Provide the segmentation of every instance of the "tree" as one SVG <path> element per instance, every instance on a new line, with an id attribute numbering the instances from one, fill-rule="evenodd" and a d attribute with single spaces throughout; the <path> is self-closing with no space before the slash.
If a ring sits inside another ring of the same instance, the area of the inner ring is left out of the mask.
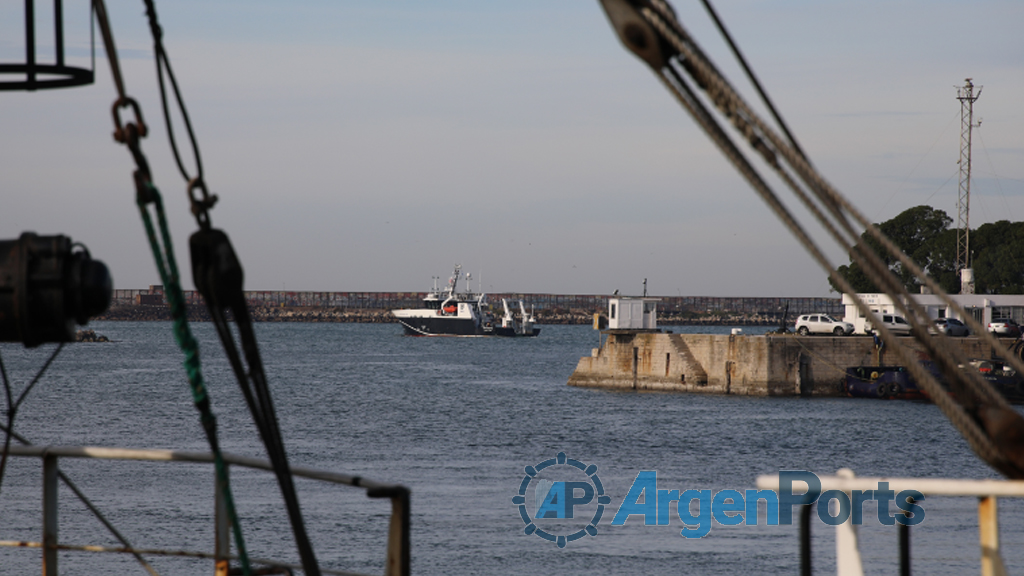
<path id="1" fill-rule="evenodd" d="M 970 240 L 976 292 L 984 294 L 1024 294 L 1024 222 L 1010 222 L 1005 220 L 983 225 L 971 234 Z"/>
<path id="2" fill-rule="evenodd" d="M 928 273 L 940 281 L 944 289 L 949 271 L 955 268 L 955 230 L 948 230 L 952 220 L 943 210 L 921 205 L 907 210 L 890 220 L 877 225 L 881 232 Z M 865 246 L 879 256 L 889 269 L 909 291 L 917 291 L 920 285 L 914 275 L 895 258 L 887 253 L 866 230 L 861 236 L 860 245 Z M 852 286 L 855 291 L 860 293 L 881 291 L 855 261 L 851 252 L 849 265 L 839 266 L 838 271 Z M 952 234 L 953 261 L 949 261 L 950 253 L 948 249 L 950 231 Z M 841 291 L 837 285 L 828 278 L 833 291 Z"/>
<path id="3" fill-rule="evenodd" d="M 956 264 L 957 248 L 957 230 L 948 228 L 953 222 L 944 211 L 925 206 L 918 206 L 907 210 L 890 220 L 877 225 L 881 230 L 948 293 L 959 293 L 961 286 Z M 970 233 L 970 255 L 975 281 L 975 292 L 981 294 L 1024 294 L 1024 222 L 1010 222 L 1005 220 L 983 225 Z M 920 282 L 894 258 L 885 254 L 878 243 L 866 232 L 861 235 L 860 245 L 866 246 L 880 256 L 889 269 L 910 292 L 919 290 Z M 838 267 L 838 272 L 860 293 L 879 292 L 879 289 L 853 259 L 851 254 L 851 264 Z M 830 285 L 835 292 L 840 290 L 830 278 Z"/>

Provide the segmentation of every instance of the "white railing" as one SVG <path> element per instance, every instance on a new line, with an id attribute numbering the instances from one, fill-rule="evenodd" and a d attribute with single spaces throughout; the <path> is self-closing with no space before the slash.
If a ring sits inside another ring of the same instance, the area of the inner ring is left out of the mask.
<path id="1" fill-rule="evenodd" d="M 36 542 L 0 540 L 0 546 L 42 549 L 43 576 L 57 576 L 58 552 L 62 550 L 126 553 L 133 554 L 152 575 L 156 572 L 141 556 L 146 555 L 165 555 L 209 559 L 214 561 L 214 572 L 217 576 L 228 575 L 228 561 L 238 558 L 230 554 L 230 524 L 221 490 L 215 490 L 214 518 L 215 530 L 215 549 L 213 553 L 135 548 L 61 544 L 58 539 L 58 480 L 64 481 L 120 541 L 126 542 L 58 468 L 58 458 L 69 458 L 205 463 L 214 464 L 213 454 L 198 452 L 144 449 L 68 446 L 11 446 L 9 454 L 13 456 L 42 458 L 43 464 L 43 514 L 42 541 Z M 410 572 L 410 492 L 405 486 L 380 483 L 358 477 L 304 467 L 292 466 L 292 476 L 362 488 L 370 498 L 389 498 L 392 505 L 386 552 L 385 576 L 407 576 Z M 269 461 L 223 453 L 225 466 L 237 466 L 273 472 Z M 286 569 L 302 569 L 298 565 L 253 558 L 252 563 Z M 355 575 L 351 572 L 322 569 L 323 574 Z"/>
<path id="2" fill-rule="evenodd" d="M 845 468 L 837 471 L 837 475 L 819 477 L 821 492 L 836 490 L 844 492 L 850 497 L 853 490 L 863 491 L 876 490 L 881 482 L 887 482 L 890 490 L 896 493 L 906 490 L 917 491 L 924 495 L 947 496 L 973 496 L 979 499 L 978 509 L 982 576 L 1005 576 L 1007 573 L 999 551 L 999 534 L 996 497 L 1024 497 L 1024 481 L 1010 480 L 976 480 L 916 478 L 858 477 L 850 470 Z M 864 572 L 858 545 L 857 530 L 850 517 L 844 522 L 836 526 L 836 552 L 837 574 L 841 576 L 863 576 Z M 801 529 L 802 574 L 810 574 L 810 558 L 809 511 L 812 504 L 804 505 Z M 901 551 L 901 573 L 909 574 L 909 526 L 901 525 L 900 547 Z M 756 485 L 758 489 L 779 491 L 780 487 L 779 475 L 762 475 L 757 478 Z M 793 490 L 807 490 L 807 483 L 794 481 Z"/>

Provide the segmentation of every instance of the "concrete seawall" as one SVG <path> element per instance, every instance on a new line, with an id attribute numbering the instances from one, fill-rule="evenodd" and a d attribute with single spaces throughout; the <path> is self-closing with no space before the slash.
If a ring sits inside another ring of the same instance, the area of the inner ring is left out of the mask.
<path id="1" fill-rule="evenodd" d="M 848 366 L 877 365 L 879 357 L 872 337 L 860 336 L 835 337 L 829 336 L 804 337 L 793 335 L 704 335 L 606 330 L 607 341 L 590 356 L 581 358 L 567 384 L 574 386 L 618 389 L 768 396 L 842 396 L 841 381 Z M 992 349 L 975 338 L 954 339 L 970 358 L 990 358 Z M 899 364 L 898 357 L 893 350 L 883 349 L 881 364 Z M 920 353 L 920 348 L 912 338 L 902 338 L 900 344 Z"/>

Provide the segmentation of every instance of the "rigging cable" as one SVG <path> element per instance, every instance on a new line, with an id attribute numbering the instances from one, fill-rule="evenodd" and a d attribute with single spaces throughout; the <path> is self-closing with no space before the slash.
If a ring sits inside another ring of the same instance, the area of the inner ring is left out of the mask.
<path id="1" fill-rule="evenodd" d="M 100 28 L 118 95 L 113 107 L 115 127 L 114 139 L 127 145 L 136 164 L 136 169 L 133 173 L 136 189 L 136 200 L 158 271 L 162 280 L 171 310 L 175 339 L 185 356 L 184 365 L 194 404 L 200 413 L 201 422 L 214 458 L 218 484 L 223 488 L 223 494 L 244 575 L 251 574 L 251 569 L 232 495 L 226 469 L 216 432 L 216 418 L 212 412 L 206 386 L 202 376 L 198 345 L 189 328 L 183 293 L 180 284 L 178 270 L 160 193 L 153 183 L 147 160 L 141 150 L 139 141 L 147 132 L 138 103 L 126 95 L 116 53 L 116 48 L 103 0 L 92 0 L 93 8 Z M 135 122 L 121 123 L 119 109 L 131 106 L 135 115 Z M 149 204 L 153 206 L 160 230 L 161 248 L 148 208 Z"/>
<path id="2" fill-rule="evenodd" d="M 948 379 L 955 397 L 951 397 L 930 373 L 895 338 L 859 298 L 855 301 L 859 311 L 873 321 L 884 341 L 895 349 L 907 369 L 982 459 L 1010 478 L 1024 478 L 1024 449 L 1014 438 L 1024 435 L 1024 419 L 1011 408 L 1006 400 L 976 373 L 960 371 L 957 364 L 966 364 L 964 353 L 942 334 L 929 337 L 926 311 L 910 295 L 877 254 L 865 246 L 855 225 L 863 226 L 871 238 L 914 275 L 970 326 L 996 352 L 1004 347 L 990 335 L 911 260 L 826 181 L 793 146 L 779 136 L 758 117 L 726 81 L 678 21 L 673 10 L 662 0 L 601 0 L 621 41 L 650 67 L 767 204 L 844 293 L 854 293 L 846 279 L 839 275 L 820 249 L 738 149 L 683 78 L 676 65 L 691 76 L 713 104 L 804 204 L 827 232 L 862 267 L 871 280 L 893 297 L 895 305 L 906 317 L 924 351 L 937 362 Z M 1020 372 L 1024 367 L 1018 358 L 1009 357 L 1010 364 Z M 795 177 L 799 178 L 809 190 L 805 191 Z"/>
<path id="3" fill-rule="evenodd" d="M 810 164 L 809 159 L 797 142 L 765 91 L 736 44 L 711 4 L 710 0 L 701 0 L 704 6 L 732 51 L 734 55 L 770 112 L 788 139 L 793 148 Z"/>
<path id="4" fill-rule="evenodd" d="M 907 317 L 918 335 L 928 334 L 919 319 L 926 316 L 925 312 L 905 291 L 878 256 L 855 241 L 858 237 L 846 217 L 850 215 L 867 227 L 871 235 L 897 259 L 927 283 L 935 283 L 874 227 L 799 156 L 765 126 L 706 59 L 676 20 L 664 2 L 654 0 L 640 11 L 678 53 L 686 56 L 684 69 L 693 74 L 721 111 L 731 118 L 735 127 L 748 138 L 751 144 L 779 174 L 809 208 L 835 240 L 851 251 L 851 257 L 861 265 L 878 285 L 885 286 L 888 293 L 905 295 L 905 299 L 896 299 L 896 304 Z M 1007 403 L 976 374 L 964 374 L 957 369 L 957 362 L 965 363 L 962 351 L 953 349 L 944 337 L 933 340 L 926 337 L 920 340 L 923 347 L 938 361 L 952 381 L 956 393 L 978 419 L 977 423 L 943 392 L 937 382 L 908 355 L 902 359 L 944 412 L 984 460 L 1011 477 L 1022 474 L 1021 453 L 1010 454 L 997 449 L 980 425 L 1000 426 L 1015 418 Z M 750 166 L 740 170 L 823 268 L 836 278 L 832 266 L 802 228 L 784 210 L 776 197 Z M 837 222 L 833 224 L 822 214 L 778 163 L 778 156 L 782 156 L 798 173 Z M 866 317 L 875 317 L 859 300 L 857 304 Z M 844 292 L 853 293 L 843 279 L 837 282 Z M 979 412 L 979 405 L 993 407 L 994 413 Z M 885 327 L 879 326 L 884 339 L 893 339 Z M 934 292 L 949 301 L 949 297 L 936 286 Z M 853 240 L 844 240 L 836 224 Z M 1018 461 L 1012 464 L 1003 456 L 1010 456 Z M 724 144 L 713 135 L 713 139 L 721 148 Z M 953 309 L 960 310 L 956 303 L 948 302 Z M 998 349 L 999 344 L 992 339 L 990 343 Z M 914 313 L 909 312 L 907 302 Z"/>
<path id="5" fill-rule="evenodd" d="M 243 290 L 243 269 L 226 233 L 211 227 L 209 211 L 217 201 L 217 196 L 210 194 L 203 177 L 200 153 L 187 111 L 162 40 L 163 33 L 158 21 L 153 0 L 143 0 L 153 40 L 162 107 L 172 150 L 179 169 L 186 182 L 192 212 L 200 228 L 190 238 L 193 279 L 208 308 L 229 361 L 274 469 L 287 511 L 304 572 L 311 576 L 319 576 L 320 569 L 305 527 L 286 453 Z M 181 159 L 171 122 L 164 77 L 165 72 L 169 80 L 191 144 L 198 174 L 190 177 Z M 229 311 L 238 329 L 246 366 L 244 367 L 227 319 Z"/>
<path id="6" fill-rule="evenodd" d="M 13 423 L 18 409 L 29 393 L 41 378 L 63 348 L 64 343 L 59 343 L 33 379 L 14 402 L 10 381 L 1 357 L 0 358 L 0 378 L 2 378 L 7 404 L 6 416 L 7 422 L 6 427 L 4 427 L 5 437 L 2 453 L 0 457 L 0 487 L 3 480 L 10 447 L 10 443 L 13 433 Z"/>

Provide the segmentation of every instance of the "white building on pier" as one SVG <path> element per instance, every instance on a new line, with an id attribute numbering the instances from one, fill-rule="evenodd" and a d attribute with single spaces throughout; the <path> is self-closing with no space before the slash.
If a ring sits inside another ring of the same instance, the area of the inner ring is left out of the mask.
<path id="1" fill-rule="evenodd" d="M 966 312 L 983 325 L 987 325 L 993 318 L 998 319 L 1010 318 L 1024 326 L 1024 295 L 1015 294 L 1011 295 L 956 294 L 950 296 L 952 300 L 964 308 Z M 865 318 L 858 309 L 854 297 L 867 304 L 871 311 L 880 314 L 900 314 L 892 298 L 885 293 L 864 293 L 855 295 L 843 294 L 842 301 L 845 308 L 845 321 L 854 325 L 856 333 L 864 333 Z M 913 299 L 925 309 L 930 319 L 950 317 L 963 320 L 935 294 L 913 294 Z"/>

